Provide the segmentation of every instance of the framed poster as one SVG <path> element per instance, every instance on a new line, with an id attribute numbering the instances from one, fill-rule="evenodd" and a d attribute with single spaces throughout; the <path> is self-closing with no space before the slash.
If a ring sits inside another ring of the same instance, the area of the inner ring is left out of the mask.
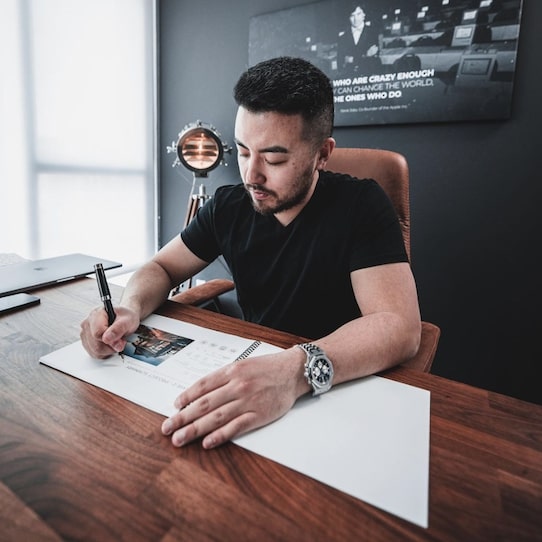
<path id="1" fill-rule="evenodd" d="M 513 86 L 523 0 L 363 0 L 356 2 L 341 0 L 325 0 L 253 17 L 249 22 L 249 64 L 253 65 L 265 59 L 285 55 L 305 58 L 321 68 L 332 79 L 335 101 L 335 126 L 461 121 L 467 120 L 505 119 L 510 117 Z"/>

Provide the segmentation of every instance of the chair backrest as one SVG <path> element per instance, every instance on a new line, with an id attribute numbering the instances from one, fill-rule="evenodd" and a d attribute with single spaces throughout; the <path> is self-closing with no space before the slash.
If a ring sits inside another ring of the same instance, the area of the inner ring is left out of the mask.
<path id="1" fill-rule="evenodd" d="M 335 148 L 326 166 L 327 170 L 351 175 L 359 179 L 370 178 L 378 182 L 387 194 L 395 208 L 400 222 L 407 253 L 410 260 L 410 216 L 409 193 L 409 168 L 405 157 L 399 153 L 387 150 L 363 148 Z"/>

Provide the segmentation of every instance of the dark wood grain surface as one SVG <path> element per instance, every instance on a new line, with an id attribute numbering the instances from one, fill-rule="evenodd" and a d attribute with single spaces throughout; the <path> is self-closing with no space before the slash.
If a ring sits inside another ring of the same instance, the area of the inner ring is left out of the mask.
<path id="1" fill-rule="evenodd" d="M 96 282 L 89 278 L 38 291 L 42 304 L 0 318 L 0 541 L 94 540 L 98 541 L 249 540 L 352 540 L 387 541 L 400 540 L 521 541 L 542 540 L 542 407 L 402 367 L 387 372 L 384 376 L 431 391 L 429 529 L 423 529 L 231 443 L 210 451 L 203 451 L 199 442 L 177 450 L 159 433 L 163 417 L 98 388 L 38 363 L 41 356 L 79 339 L 79 322 L 97 302 Z M 159 313 L 215 329 L 288 347 L 300 338 L 195 308 L 167 302 Z M 111 286 L 114 297 L 120 296 L 120 288 Z"/>

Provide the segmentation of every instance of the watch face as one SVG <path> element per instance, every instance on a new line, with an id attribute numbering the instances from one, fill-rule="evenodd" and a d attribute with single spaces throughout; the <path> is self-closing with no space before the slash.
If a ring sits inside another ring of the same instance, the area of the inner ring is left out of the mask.
<path id="1" fill-rule="evenodd" d="M 331 377 L 332 371 L 330 364 L 327 359 L 323 358 L 316 358 L 312 364 L 311 371 L 311 375 L 313 379 L 319 386 L 326 385 L 329 381 Z"/>

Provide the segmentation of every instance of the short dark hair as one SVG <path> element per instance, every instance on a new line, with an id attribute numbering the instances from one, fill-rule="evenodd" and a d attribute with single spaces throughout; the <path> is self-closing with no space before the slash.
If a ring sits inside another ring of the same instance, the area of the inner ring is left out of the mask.
<path id="1" fill-rule="evenodd" d="M 263 61 L 251 67 L 242 74 L 234 88 L 234 98 L 237 104 L 251 112 L 276 112 L 288 115 L 300 114 L 304 121 L 304 138 L 318 145 L 332 134 L 334 119 L 334 105 L 332 85 L 328 77 L 318 68 L 304 59 L 284 56 Z"/>

